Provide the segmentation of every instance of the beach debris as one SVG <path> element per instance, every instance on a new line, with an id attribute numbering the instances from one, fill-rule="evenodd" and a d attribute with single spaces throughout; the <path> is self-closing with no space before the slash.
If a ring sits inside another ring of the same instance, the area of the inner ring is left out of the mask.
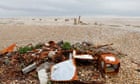
<path id="1" fill-rule="evenodd" d="M 56 63 L 58 63 L 66 60 L 66 57 L 60 52 L 59 52 L 53 57 L 52 61 Z"/>
<path id="2" fill-rule="evenodd" d="M 43 47 L 41 46 L 45 45 L 43 43 L 39 43 L 34 46 L 35 49 L 39 49 Z"/>
<path id="3" fill-rule="evenodd" d="M 81 46 L 82 47 L 80 42 L 78 42 L 74 44 L 73 43 L 72 47 L 77 50 L 80 50 Z"/>
<path id="4" fill-rule="evenodd" d="M 112 49 L 111 45 L 113 45 L 113 43 L 109 43 L 111 44 L 99 45 L 97 45 L 96 48 L 107 48 L 105 47 L 110 48 Z"/>
<path id="5" fill-rule="evenodd" d="M 8 52 L 6 55 L 7 57 L 11 57 L 13 53 L 12 52 Z"/>
<path id="6" fill-rule="evenodd" d="M 83 53 L 85 53 L 85 52 L 90 50 L 94 50 L 94 46 L 93 48 L 94 45 L 89 42 L 83 41 L 85 42 L 80 42 L 82 43 L 78 42 L 72 45 L 72 48 Z"/>
<path id="7" fill-rule="evenodd" d="M 86 60 L 93 60 L 93 56 L 88 54 L 84 54 L 78 55 L 76 54 L 76 50 L 73 50 L 73 58 L 77 59 Z"/>
<path id="8" fill-rule="evenodd" d="M 93 43 L 87 41 L 83 41 L 82 44 L 84 46 L 93 46 L 95 44 L 91 44 Z"/>
<path id="9" fill-rule="evenodd" d="M 37 64 L 36 63 L 32 63 L 34 64 L 29 65 L 26 67 L 22 69 L 23 74 L 26 74 L 31 71 L 37 68 Z"/>
<path id="10" fill-rule="evenodd" d="M 62 40 L 60 41 L 58 41 L 57 43 L 58 47 L 59 45 L 61 48 L 64 43 L 64 41 Z"/>
<path id="11" fill-rule="evenodd" d="M 49 46 L 49 47 L 53 48 L 57 48 L 58 47 L 56 43 L 54 41 L 50 41 L 48 42 Z"/>
<path id="12" fill-rule="evenodd" d="M 40 55 L 39 58 L 42 59 L 43 59 L 49 56 L 48 53 L 50 52 L 46 51 L 41 51 L 37 52 L 41 54 Z"/>
<path id="13" fill-rule="evenodd" d="M 7 57 L 6 59 L 4 59 L 3 63 L 7 65 L 11 64 L 10 63 L 10 61 Z"/>
<path id="14" fill-rule="evenodd" d="M 16 43 L 14 43 L 12 44 L 6 48 L 0 51 L 0 54 L 10 53 L 13 52 L 15 47 L 16 47 Z"/>
<path id="15" fill-rule="evenodd" d="M 76 66 L 74 62 L 74 60 L 70 59 L 72 60 L 69 60 L 62 62 L 59 63 L 54 65 L 53 67 L 52 65 L 51 72 L 51 80 L 54 81 L 68 81 L 77 80 L 78 78 L 77 77 L 76 70 Z"/>
<path id="16" fill-rule="evenodd" d="M 90 42 L 85 41 L 83 42 L 78 42 L 74 44 L 71 44 L 62 40 L 63 41 L 56 42 L 54 41 L 50 41 L 46 43 L 42 43 L 34 45 L 30 44 L 26 46 L 20 47 L 15 51 L 9 50 L 8 48 L 4 50 L 7 51 L 5 50 L 9 51 L 4 53 L 5 56 L 1 56 L 0 61 L 0 66 L 1 64 L 0 70 L 5 69 L 0 72 L 0 79 L 7 76 L 11 78 L 19 79 L 15 77 L 19 77 L 22 79 L 26 78 L 24 77 L 30 78 L 33 80 L 38 80 L 39 78 L 40 84 L 43 84 L 51 81 L 54 82 L 69 81 L 76 82 L 80 82 L 84 84 L 92 84 L 92 81 L 101 81 L 102 79 L 102 74 L 111 73 L 109 72 L 114 72 L 118 73 L 120 65 L 120 61 L 116 61 L 118 60 L 118 56 L 122 56 L 125 55 L 110 46 L 113 44 L 108 44 L 95 46 L 95 45 Z M 114 67 L 111 70 L 110 67 Z M 6 74 L 4 76 L 4 73 L 8 73 Z"/>
<path id="17" fill-rule="evenodd" d="M 114 57 L 116 56 L 110 53 L 108 54 L 102 54 L 100 58 L 99 57 L 99 62 L 101 69 L 104 73 L 118 73 L 119 71 L 120 64 L 120 60 L 116 57 Z"/>
<path id="18" fill-rule="evenodd" d="M 53 63 L 50 63 L 46 62 L 37 67 L 36 72 L 37 70 L 39 80 L 40 82 L 40 84 L 47 84 L 47 83 L 49 79 L 48 74 L 49 72 L 48 71 Z"/>
<path id="19" fill-rule="evenodd" d="M 44 43 L 45 46 L 48 47 L 50 46 L 49 43 Z"/>
<path id="20" fill-rule="evenodd" d="M 55 64 L 52 62 L 45 62 L 41 64 L 37 67 L 36 71 L 38 71 L 42 69 L 50 70 L 51 66 Z"/>
<path id="21" fill-rule="evenodd" d="M 57 50 L 53 51 L 49 51 L 48 56 L 49 58 L 53 59 L 53 58 L 56 54 Z"/>
<path id="22" fill-rule="evenodd" d="M 87 25 L 89 24 L 82 21 L 80 21 L 80 24 L 83 25 Z"/>
<path id="23" fill-rule="evenodd" d="M 40 83 L 41 84 L 47 84 L 48 80 L 48 74 L 46 73 L 46 69 L 42 69 L 38 71 L 38 75 Z"/>

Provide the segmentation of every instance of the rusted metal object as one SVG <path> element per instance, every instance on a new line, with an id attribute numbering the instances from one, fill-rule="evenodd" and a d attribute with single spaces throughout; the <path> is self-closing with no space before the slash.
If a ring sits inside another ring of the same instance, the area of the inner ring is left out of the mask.
<path id="1" fill-rule="evenodd" d="M 100 58 L 99 57 L 99 62 L 101 70 L 105 73 L 118 73 L 119 71 L 120 64 L 120 60 L 114 55 L 110 53 L 108 54 L 102 54 Z"/>
<path id="2" fill-rule="evenodd" d="M 48 56 L 48 52 L 47 51 L 43 51 L 42 53 L 41 51 L 39 58 L 42 59 L 46 58 Z"/>
<path id="3" fill-rule="evenodd" d="M 55 49 L 59 48 L 59 47 L 56 42 L 55 44 L 55 41 L 49 41 L 48 43 L 50 48 Z"/>

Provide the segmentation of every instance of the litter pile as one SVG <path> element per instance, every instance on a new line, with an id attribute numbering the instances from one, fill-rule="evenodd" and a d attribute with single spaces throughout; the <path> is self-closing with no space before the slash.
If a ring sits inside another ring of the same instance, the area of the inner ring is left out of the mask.
<path id="1" fill-rule="evenodd" d="M 21 84 L 53 84 L 65 83 L 72 84 L 80 83 L 85 84 L 101 84 L 105 83 L 105 75 L 110 74 L 117 74 L 119 71 L 120 63 L 119 58 L 125 55 L 120 52 L 119 52 L 111 47 L 112 44 L 100 45 L 96 46 L 93 44 L 89 42 L 79 42 L 71 45 L 69 42 L 60 41 L 58 42 L 50 41 L 46 43 L 40 43 L 34 46 L 35 45 L 30 44 L 26 46 L 22 47 L 17 47 L 15 43 L 1 51 L 0 52 L 0 83 L 3 84 L 8 84 L 12 83 Z"/>

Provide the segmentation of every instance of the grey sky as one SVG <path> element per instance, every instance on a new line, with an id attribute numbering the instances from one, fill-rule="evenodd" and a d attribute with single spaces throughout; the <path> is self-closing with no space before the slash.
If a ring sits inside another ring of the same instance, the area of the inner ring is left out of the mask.
<path id="1" fill-rule="evenodd" d="M 8 17 L 25 16 L 70 16 L 83 15 L 88 16 L 86 15 L 95 16 L 140 16 L 140 0 L 1 0 L 0 3 L 0 17 Z"/>

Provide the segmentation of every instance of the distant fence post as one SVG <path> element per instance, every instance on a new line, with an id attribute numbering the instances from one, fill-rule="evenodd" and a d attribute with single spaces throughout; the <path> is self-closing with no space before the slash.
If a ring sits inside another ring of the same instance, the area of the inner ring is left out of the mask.
<path id="1" fill-rule="evenodd" d="M 79 15 L 78 20 L 78 24 L 80 24 L 81 15 L 80 17 Z"/>

